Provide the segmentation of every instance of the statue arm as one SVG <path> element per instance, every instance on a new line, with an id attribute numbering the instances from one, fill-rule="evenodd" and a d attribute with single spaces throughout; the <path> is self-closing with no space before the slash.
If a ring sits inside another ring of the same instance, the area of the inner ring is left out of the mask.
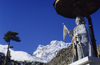
<path id="1" fill-rule="evenodd" d="M 73 37 L 73 30 L 69 30 L 68 33 L 69 34 L 72 39 Z"/>

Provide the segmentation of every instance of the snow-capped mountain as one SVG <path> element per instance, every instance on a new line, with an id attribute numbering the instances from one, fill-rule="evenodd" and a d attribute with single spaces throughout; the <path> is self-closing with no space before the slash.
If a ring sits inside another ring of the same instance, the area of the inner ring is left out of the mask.
<path id="1" fill-rule="evenodd" d="M 26 52 L 22 51 L 15 51 L 11 49 L 10 48 L 11 58 L 12 60 L 21 61 L 36 61 L 45 62 L 43 60 L 32 55 Z M 1 45 L 0 43 L 0 52 L 4 53 L 6 56 L 7 50 L 8 45 Z"/>
<path id="2" fill-rule="evenodd" d="M 33 54 L 33 55 L 30 54 L 26 52 L 22 51 L 15 51 L 11 49 L 10 48 L 11 55 L 11 59 L 18 61 L 31 61 L 36 62 L 34 61 L 43 62 L 45 63 L 48 62 L 55 57 L 58 52 L 63 48 L 66 48 L 72 44 L 70 43 L 66 43 L 62 41 L 60 41 L 54 40 L 56 41 L 51 41 L 49 45 L 43 46 L 44 45 L 39 45 L 37 49 Z M 1 45 L 0 43 L 0 52 L 4 53 L 6 56 L 7 48 L 9 46 L 5 45 Z"/>
<path id="3" fill-rule="evenodd" d="M 62 41 L 60 41 L 54 40 L 56 41 L 51 41 L 49 45 L 43 46 L 44 45 L 39 45 L 37 49 L 33 54 L 35 56 L 39 58 L 41 58 L 46 61 L 48 62 L 49 61 L 54 58 L 59 51 L 63 48 L 66 48 L 72 44 L 70 43 L 66 43 Z"/>

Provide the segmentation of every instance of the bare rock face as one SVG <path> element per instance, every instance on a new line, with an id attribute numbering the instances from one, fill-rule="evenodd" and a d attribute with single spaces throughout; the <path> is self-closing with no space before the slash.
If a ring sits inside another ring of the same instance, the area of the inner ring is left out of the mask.
<path id="1" fill-rule="evenodd" d="M 67 65 L 71 63 L 72 61 L 72 45 L 67 48 L 63 48 L 62 50 L 59 50 L 61 51 L 57 53 L 56 57 L 46 64 L 43 65 Z"/>
<path id="2" fill-rule="evenodd" d="M 98 57 L 100 57 L 100 43 L 97 47 Z"/>
<path id="3" fill-rule="evenodd" d="M 72 53 L 73 49 L 72 51 L 72 46 L 71 44 L 68 48 L 64 48 L 57 53 L 56 57 L 49 62 L 45 64 L 42 65 L 67 65 L 71 63 L 72 61 L 72 57 L 73 51 Z M 100 43 L 97 47 L 98 57 L 100 57 Z"/>

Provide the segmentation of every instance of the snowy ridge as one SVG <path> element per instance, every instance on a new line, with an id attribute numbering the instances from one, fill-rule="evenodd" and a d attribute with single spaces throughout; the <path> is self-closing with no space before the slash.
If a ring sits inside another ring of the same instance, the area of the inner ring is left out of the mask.
<path id="1" fill-rule="evenodd" d="M 11 54 L 11 58 L 12 60 L 21 61 L 31 61 L 36 62 L 34 61 L 43 62 L 45 63 L 48 62 L 53 59 L 56 55 L 62 48 L 66 48 L 72 44 L 70 43 L 64 43 L 63 41 L 59 41 L 55 40 L 53 41 L 51 41 L 49 45 L 43 46 L 44 45 L 39 45 L 37 49 L 33 54 L 33 55 L 30 54 L 26 52 L 22 51 L 15 51 L 11 49 L 10 50 Z M 7 48 L 9 46 L 5 45 L 1 45 L 0 43 L 0 52 L 4 53 L 6 56 Z"/>
<path id="2" fill-rule="evenodd" d="M 11 58 L 12 60 L 21 61 L 26 61 L 33 62 L 31 61 L 36 62 L 34 61 L 46 62 L 44 61 L 43 60 L 32 55 L 26 52 L 22 51 L 15 51 L 11 49 L 10 48 Z M 4 53 L 6 56 L 7 50 L 8 45 L 1 45 L 0 43 L 0 52 Z"/>
<path id="3" fill-rule="evenodd" d="M 48 62 L 53 59 L 56 55 L 62 48 L 66 48 L 72 44 L 70 43 L 66 43 L 62 41 L 53 40 L 55 41 L 51 41 L 49 45 L 43 46 L 44 45 L 39 45 L 37 49 L 33 54 L 35 56 L 41 58 L 46 61 Z"/>

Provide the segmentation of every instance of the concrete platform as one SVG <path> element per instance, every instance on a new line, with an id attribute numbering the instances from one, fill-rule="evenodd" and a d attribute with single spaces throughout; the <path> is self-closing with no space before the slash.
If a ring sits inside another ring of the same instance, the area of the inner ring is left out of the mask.
<path id="1" fill-rule="evenodd" d="M 94 57 L 84 57 L 84 58 L 70 64 L 68 65 L 100 65 L 100 58 Z"/>

